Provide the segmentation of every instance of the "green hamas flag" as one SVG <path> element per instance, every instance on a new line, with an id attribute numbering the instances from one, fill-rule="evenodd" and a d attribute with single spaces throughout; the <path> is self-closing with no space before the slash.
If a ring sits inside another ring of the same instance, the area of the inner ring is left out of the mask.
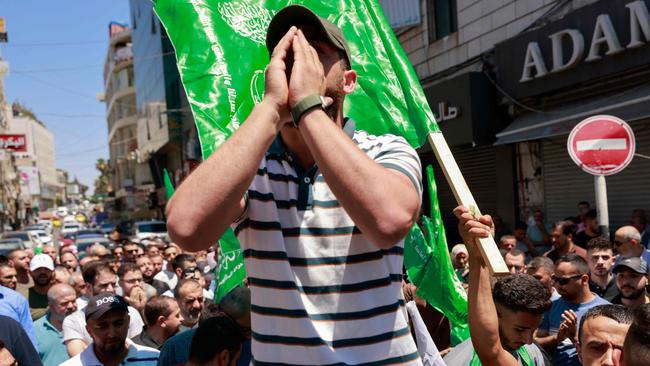
<path id="1" fill-rule="evenodd" d="M 433 168 L 429 165 L 427 172 L 431 202 L 431 219 L 423 215 L 422 225 L 424 232 L 415 224 L 405 240 L 404 262 L 409 279 L 418 289 L 416 294 L 425 300 L 449 319 L 452 326 L 451 340 L 453 346 L 469 338 L 467 295 L 455 273 L 448 250 L 437 197 L 437 189 L 433 176 Z"/>
<path id="2" fill-rule="evenodd" d="M 167 202 L 171 198 L 175 191 L 175 189 L 171 181 L 171 179 L 168 172 L 166 168 L 165 167 L 163 171 L 164 177 L 164 184 L 166 192 L 166 198 Z"/>
<path id="3" fill-rule="evenodd" d="M 219 241 L 220 251 L 219 253 L 218 264 L 215 270 L 217 274 L 217 282 L 216 291 L 214 299 L 215 303 L 219 303 L 224 296 L 233 289 L 243 283 L 246 277 L 246 273 L 244 265 L 243 255 L 238 241 L 232 229 L 228 228 L 227 230 Z"/>
<path id="4" fill-rule="evenodd" d="M 391 133 L 402 136 L 415 148 L 424 144 L 428 133 L 439 131 L 416 74 L 391 29 L 376 0 L 332 0 L 328 1 L 288 0 L 244 0 L 236 1 L 214 0 L 155 0 L 155 9 L 174 47 L 179 71 L 196 123 L 204 159 L 213 152 L 245 121 L 255 104 L 261 101 L 264 89 L 264 71 L 269 61 L 269 54 L 265 47 L 266 29 L 274 14 L 287 5 L 300 4 L 308 7 L 320 16 L 328 19 L 341 28 L 350 46 L 353 69 L 358 73 L 358 84 L 355 92 L 345 98 L 345 115 L 354 119 L 357 127 L 373 134 Z"/>

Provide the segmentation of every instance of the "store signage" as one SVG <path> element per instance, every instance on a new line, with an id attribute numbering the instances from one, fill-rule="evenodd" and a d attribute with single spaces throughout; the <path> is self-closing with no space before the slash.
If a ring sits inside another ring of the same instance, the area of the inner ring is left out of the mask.
<path id="1" fill-rule="evenodd" d="M 455 106 L 443 101 L 438 103 L 436 112 L 434 107 L 434 115 L 437 122 L 453 120 L 459 117 L 461 111 L 461 107 Z"/>
<path id="2" fill-rule="evenodd" d="M 649 0 L 623 1 L 614 1 L 602 0 L 594 4 L 580 8 L 545 26 L 525 33 L 496 45 L 495 51 L 499 72 L 499 81 L 512 96 L 521 97 L 534 95 L 644 65 L 650 62 L 649 52 L 650 46 L 650 23 Z"/>
<path id="3" fill-rule="evenodd" d="M 0 149 L 5 149 L 14 151 L 18 151 L 22 152 L 27 151 L 27 148 L 25 135 L 12 135 L 2 134 L 0 137 Z"/>
<path id="4" fill-rule="evenodd" d="M 567 149 L 572 160 L 582 169 L 586 172 L 595 175 L 610 175 L 620 172 L 631 162 L 635 152 L 635 139 L 633 131 L 627 123 L 616 117 L 604 115 L 599 115 L 583 120 L 571 132 L 567 141 Z"/>

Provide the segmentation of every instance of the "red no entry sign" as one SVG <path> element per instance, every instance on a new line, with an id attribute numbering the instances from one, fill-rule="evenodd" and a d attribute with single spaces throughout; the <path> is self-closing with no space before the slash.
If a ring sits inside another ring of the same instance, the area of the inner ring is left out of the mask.
<path id="1" fill-rule="evenodd" d="M 635 152 L 635 140 L 633 132 L 629 125 L 619 118 L 606 115 L 599 115 L 583 120 L 571 131 L 567 143 L 568 152 L 575 163 L 585 171 L 594 175 L 610 175 L 620 172 L 631 162 Z"/>

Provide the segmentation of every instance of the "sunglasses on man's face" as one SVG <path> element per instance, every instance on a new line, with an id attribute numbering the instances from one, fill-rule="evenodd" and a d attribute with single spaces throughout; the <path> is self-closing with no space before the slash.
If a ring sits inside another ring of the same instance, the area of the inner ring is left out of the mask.
<path id="1" fill-rule="evenodd" d="M 576 275 L 568 277 L 562 277 L 554 276 L 554 275 L 551 277 L 554 282 L 560 285 L 566 285 L 572 280 L 574 280 L 582 277 L 581 273 Z"/>

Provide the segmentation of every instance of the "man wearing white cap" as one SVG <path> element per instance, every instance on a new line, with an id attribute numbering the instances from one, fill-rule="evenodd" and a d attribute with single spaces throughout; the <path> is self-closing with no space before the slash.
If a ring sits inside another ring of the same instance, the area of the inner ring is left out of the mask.
<path id="1" fill-rule="evenodd" d="M 53 282 L 54 274 L 54 263 L 51 257 L 46 254 L 38 254 L 30 261 L 30 275 L 33 279 L 34 285 L 28 289 L 28 299 L 31 315 L 33 320 L 37 320 L 46 314 L 48 303 L 47 293 Z"/>

